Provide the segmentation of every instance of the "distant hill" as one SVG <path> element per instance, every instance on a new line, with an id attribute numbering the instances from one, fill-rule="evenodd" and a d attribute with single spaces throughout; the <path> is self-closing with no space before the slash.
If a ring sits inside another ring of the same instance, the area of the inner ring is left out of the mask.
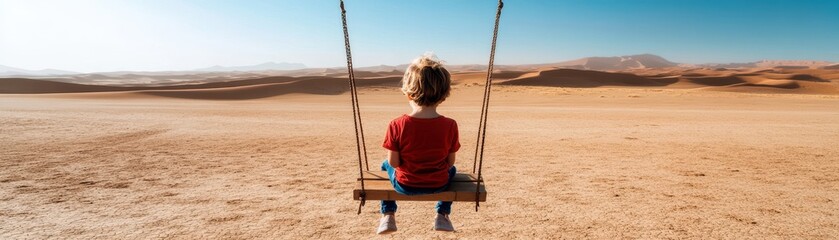
<path id="1" fill-rule="evenodd" d="M 291 70 L 304 69 L 307 67 L 301 63 L 285 63 L 267 62 L 262 64 L 243 66 L 214 66 L 206 68 L 196 69 L 193 71 L 206 72 L 222 72 L 239 71 L 243 72 L 252 71 L 268 71 L 287 70 Z"/>
<path id="2" fill-rule="evenodd" d="M 617 71 L 637 69 L 664 68 L 672 67 L 699 68 L 705 67 L 710 68 L 774 68 L 797 69 L 815 69 L 819 68 L 826 69 L 836 68 L 837 64 L 829 61 L 803 60 L 764 60 L 752 62 L 738 63 L 719 63 L 697 64 L 683 64 L 670 61 L 662 57 L 651 54 L 636 55 L 609 57 L 588 57 L 575 60 L 556 63 L 523 65 L 497 66 L 496 69 L 506 69 L 535 70 L 547 68 L 558 68 L 601 71 Z"/>
<path id="3" fill-rule="evenodd" d="M 0 76 L 41 76 L 60 75 L 64 75 L 79 74 L 75 72 L 54 69 L 32 70 L 23 69 L 0 65 Z"/>
<path id="4" fill-rule="evenodd" d="M 60 76 L 64 78 L 73 78 L 73 82 L 80 80 L 96 80 L 97 84 L 116 84 L 120 82 L 137 83 L 160 83 L 220 77 L 237 79 L 264 76 L 346 76 L 346 66 L 340 66 L 325 68 L 308 68 L 303 63 L 267 62 L 262 64 L 243 66 L 215 66 L 191 70 L 173 71 L 121 71 L 111 72 L 83 73 L 51 69 L 37 70 L 28 70 L 0 65 L 0 77 L 35 77 L 39 78 Z M 539 64 L 507 65 L 497 65 L 493 68 L 497 71 L 539 71 L 559 68 L 570 69 L 600 71 L 628 71 L 640 69 L 679 68 L 772 68 L 795 69 L 838 69 L 839 65 L 835 62 L 808 60 L 766 60 L 742 63 L 723 63 L 691 64 L 677 63 L 653 54 L 639 54 L 633 55 L 606 57 L 588 57 L 569 61 Z M 372 74 L 382 76 L 400 75 L 407 67 L 407 63 L 399 65 L 384 65 L 355 67 L 356 76 L 363 77 L 370 77 L 364 74 Z M 481 72 L 486 71 L 487 66 L 480 64 L 445 64 L 451 72 Z M 92 82 L 78 81 L 88 83 Z"/>
<path id="5" fill-rule="evenodd" d="M 819 68 L 823 68 L 828 67 L 834 64 L 834 63 L 826 61 L 802 60 L 761 60 L 761 61 L 742 63 L 728 63 L 718 64 L 714 63 L 708 64 L 700 64 L 699 66 L 705 67 L 720 68 L 783 68 L 804 69 L 813 68 L 811 69 Z"/>
<path id="6" fill-rule="evenodd" d="M 681 64 L 672 62 L 662 57 L 651 54 L 641 54 L 639 55 L 634 55 L 614 57 L 590 57 L 569 61 L 556 63 L 540 64 L 514 65 L 496 65 L 494 70 L 530 70 L 542 68 L 567 68 L 574 69 L 603 71 L 654 68 L 676 67 Z M 386 65 L 363 67 L 356 67 L 355 70 L 377 72 L 404 71 L 407 65 L 403 64 L 394 66 Z M 486 71 L 486 65 L 474 64 L 469 64 L 465 65 L 446 65 L 447 69 L 454 72 L 475 71 Z M 345 72 L 345 70 L 340 71 Z"/>
<path id="7" fill-rule="evenodd" d="M 586 70 L 606 71 L 635 69 L 652 68 L 656 68 L 675 67 L 679 65 L 664 58 L 653 54 L 641 54 L 639 55 L 635 55 L 611 57 L 590 57 L 564 62 L 549 64 L 544 64 L 541 66 L 549 67 L 568 68 Z"/>

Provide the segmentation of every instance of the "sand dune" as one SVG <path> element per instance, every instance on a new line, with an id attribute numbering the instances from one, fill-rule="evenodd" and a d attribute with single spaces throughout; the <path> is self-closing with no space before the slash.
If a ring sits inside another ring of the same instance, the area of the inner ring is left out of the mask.
<path id="1" fill-rule="evenodd" d="M 87 85 L 52 81 L 21 78 L 0 78 L 0 93 L 9 94 L 25 94 L 48 93 L 88 92 L 121 91 L 123 91 L 130 88 L 107 86 Z"/>
<path id="2" fill-rule="evenodd" d="M 765 81 L 761 81 L 752 83 L 746 83 L 742 85 L 749 86 L 757 86 L 768 87 L 786 89 L 796 89 L 801 87 L 801 86 L 797 81 L 789 80 L 763 80 Z"/>
<path id="3" fill-rule="evenodd" d="M 141 94 L 166 97 L 192 99 L 221 100 L 239 100 L 264 98 L 296 93 L 304 94 L 333 95 L 341 94 L 348 91 L 349 87 L 346 78 L 324 78 L 311 77 L 307 78 L 298 78 L 293 80 L 273 83 L 249 84 L 242 84 L 245 80 L 234 86 L 209 88 L 165 89 L 146 90 L 133 92 Z M 396 87 L 400 78 L 388 77 L 383 78 L 374 78 L 360 79 L 357 83 L 357 87 L 387 86 Z"/>
<path id="4" fill-rule="evenodd" d="M 256 99 L 295 93 L 330 95 L 340 94 L 346 91 L 347 87 L 334 84 L 337 79 L 321 79 L 302 80 L 280 83 L 259 84 L 230 87 L 168 90 L 146 90 L 133 92 L 133 93 L 147 95 L 176 98 L 216 100 L 233 100 Z"/>
<path id="5" fill-rule="evenodd" d="M 592 87 L 641 87 L 664 88 L 697 88 L 707 90 L 734 91 L 739 92 L 818 94 L 839 94 L 839 85 L 836 81 L 836 74 L 830 71 L 777 69 L 746 72 L 739 70 L 717 69 L 696 69 L 676 71 L 671 69 L 645 70 L 630 72 L 605 72 L 569 69 L 555 69 L 528 74 L 524 74 L 520 77 L 508 80 L 502 80 L 497 83 L 502 85 L 587 88 Z"/>
<path id="6" fill-rule="evenodd" d="M 683 81 L 700 85 L 707 86 L 732 86 L 740 84 L 747 82 L 740 77 L 736 76 L 718 76 L 720 77 L 714 76 L 709 77 L 701 76 L 697 76 L 695 77 L 687 77 L 681 78 Z"/>
<path id="7" fill-rule="evenodd" d="M 394 71 L 377 72 L 365 71 L 361 71 L 355 70 L 353 75 L 357 78 L 366 78 L 377 77 L 396 76 L 400 76 L 403 74 L 402 72 Z M 347 70 L 339 72 L 325 74 L 324 76 L 329 77 L 341 77 L 346 78 L 348 75 L 346 71 Z"/>
<path id="8" fill-rule="evenodd" d="M 540 71 L 534 76 L 527 76 L 500 82 L 499 84 L 504 85 L 544 86 L 561 87 L 589 87 L 612 86 L 665 86 L 676 82 L 676 79 L 661 78 L 659 79 L 644 77 L 628 73 L 621 73 L 603 72 L 586 70 L 564 69 L 553 69 L 555 70 Z"/>
<path id="9" fill-rule="evenodd" d="M 67 83 L 44 80 L 24 79 L 0 79 L 0 93 L 11 94 L 79 93 L 110 92 L 126 93 L 134 96 L 141 95 L 146 95 L 177 98 L 198 99 L 237 100 L 262 98 L 294 93 L 329 95 L 341 94 L 349 89 L 346 78 L 312 77 L 269 77 L 263 78 L 233 81 L 156 87 L 125 87 L 90 85 Z M 400 78 L 392 77 L 361 78 L 357 82 L 357 87 L 397 86 Z"/>
<path id="10" fill-rule="evenodd" d="M 752 93 L 787 93 L 810 94 L 819 94 L 834 95 L 839 94 L 839 87 L 834 84 L 817 83 L 808 81 L 785 80 L 767 79 L 754 79 L 741 83 L 716 87 L 711 87 L 706 90 L 713 90 L 733 92 Z"/>
<path id="11" fill-rule="evenodd" d="M 478 72 L 458 72 L 452 73 L 452 85 L 483 85 L 486 81 L 487 74 L 486 71 L 480 71 Z M 505 80 L 520 77 L 526 74 L 531 73 L 526 71 L 493 71 L 493 79 L 497 81 L 500 80 Z"/>
<path id="12" fill-rule="evenodd" d="M 619 87 L 695 89 L 741 92 L 811 94 L 839 94 L 839 71 L 826 69 L 792 69 L 778 68 L 756 69 L 694 68 L 670 67 L 666 68 L 649 68 L 612 72 L 557 68 L 529 71 L 497 71 L 493 74 L 495 82 L 501 86 L 521 86 L 577 88 Z M 216 76 L 206 79 L 182 82 L 178 84 L 134 84 L 122 86 L 108 85 L 94 85 L 62 82 L 66 80 L 12 78 L 0 79 L 0 94 L 94 93 L 110 93 L 97 95 L 101 97 L 148 96 L 195 99 L 238 100 L 263 98 L 295 93 L 307 94 L 330 95 L 340 94 L 348 90 L 348 86 L 345 72 L 325 69 L 319 76 L 284 76 L 262 77 L 239 80 L 231 80 Z M 395 87 L 399 85 L 402 73 L 396 70 L 388 72 L 357 71 L 358 87 Z M 471 86 L 484 85 L 486 73 L 482 71 L 452 72 L 453 85 Z"/>

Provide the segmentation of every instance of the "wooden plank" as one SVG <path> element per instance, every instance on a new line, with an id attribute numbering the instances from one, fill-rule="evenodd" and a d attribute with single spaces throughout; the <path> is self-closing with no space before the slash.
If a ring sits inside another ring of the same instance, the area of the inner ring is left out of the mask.
<path id="1" fill-rule="evenodd" d="M 365 180 L 366 200 L 391 200 L 414 201 L 445 201 L 474 202 L 476 198 L 476 182 L 453 182 L 450 186 L 448 190 L 440 193 L 417 195 L 405 195 L 398 193 L 394 190 L 392 185 L 389 181 L 381 180 L 373 180 L 369 181 Z M 480 202 L 485 202 L 487 193 L 484 185 L 481 184 L 479 192 L 477 196 Z M 353 198 L 358 201 L 361 193 L 360 181 L 353 191 Z"/>
<path id="2" fill-rule="evenodd" d="M 363 174 L 365 181 L 370 180 L 389 180 L 389 178 L 386 171 L 364 171 Z M 455 182 L 478 182 L 476 175 L 469 173 L 457 173 L 452 181 Z M 358 177 L 357 180 L 361 180 Z"/>

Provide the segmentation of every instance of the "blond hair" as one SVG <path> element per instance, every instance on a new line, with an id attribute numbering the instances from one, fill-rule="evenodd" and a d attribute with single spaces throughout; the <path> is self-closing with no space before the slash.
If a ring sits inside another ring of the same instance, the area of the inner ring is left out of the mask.
<path id="1" fill-rule="evenodd" d="M 450 95 L 451 74 L 443 67 L 442 62 L 433 55 L 428 53 L 415 59 L 407 68 L 402 80 L 402 92 L 408 96 L 412 101 L 421 106 L 434 106 L 444 101 Z"/>

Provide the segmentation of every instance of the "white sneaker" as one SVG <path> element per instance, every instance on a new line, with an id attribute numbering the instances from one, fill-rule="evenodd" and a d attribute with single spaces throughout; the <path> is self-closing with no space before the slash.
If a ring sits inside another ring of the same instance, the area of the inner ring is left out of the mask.
<path id="1" fill-rule="evenodd" d="M 377 229 L 377 234 L 384 234 L 393 232 L 397 230 L 395 218 L 395 216 L 391 214 L 386 214 L 380 219 L 380 223 Z"/>
<path id="2" fill-rule="evenodd" d="M 439 231 L 454 231 L 454 229 L 453 225 L 448 216 L 448 214 L 437 214 L 436 219 L 435 217 L 434 228 L 432 229 Z"/>

